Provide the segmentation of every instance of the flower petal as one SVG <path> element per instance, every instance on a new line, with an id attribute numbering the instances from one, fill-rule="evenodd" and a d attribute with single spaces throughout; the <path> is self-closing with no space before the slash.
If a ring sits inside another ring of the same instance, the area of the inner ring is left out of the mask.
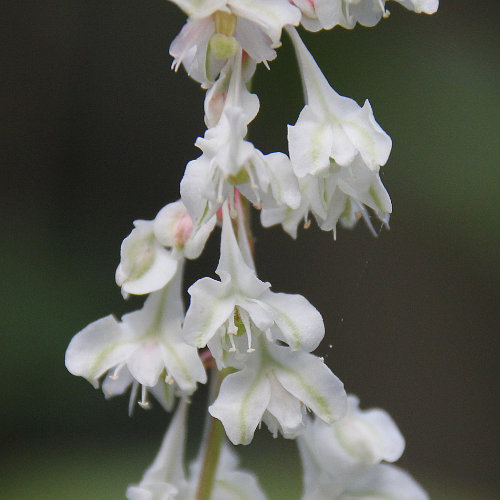
<path id="1" fill-rule="evenodd" d="M 339 500 L 350 500 L 355 497 L 358 500 L 367 500 L 395 498 L 399 500 L 428 500 L 429 497 L 419 484 L 406 472 L 399 468 L 392 465 L 385 464 L 381 464 L 372 468 L 357 480 L 350 484 L 344 493 L 339 498 Z"/>
<path id="2" fill-rule="evenodd" d="M 268 379 L 258 368 L 245 368 L 245 369 L 227 376 L 222 383 L 217 399 L 209 408 L 210 415 L 222 421 L 227 435 L 233 444 L 250 444 L 256 428 L 262 418 L 264 412 L 270 401 L 271 391 Z"/>
<path id="3" fill-rule="evenodd" d="M 74 375 L 83 376 L 97 388 L 99 378 L 110 369 L 126 361 L 137 348 L 136 339 L 119 324 L 113 316 L 109 315 L 90 324 L 72 338 L 66 352 L 65 361 L 68 371 Z"/>
<path id="4" fill-rule="evenodd" d="M 303 296 L 296 294 L 274 293 L 269 291 L 261 299 L 264 303 L 272 309 L 273 318 L 280 332 L 279 339 L 284 341 L 294 350 L 301 349 L 309 352 L 315 350 L 323 338 L 325 333 L 325 328 L 321 315 L 313 305 L 306 299 Z"/>
<path id="5" fill-rule="evenodd" d="M 346 410 L 346 394 L 342 382 L 335 376 L 321 359 L 311 354 L 298 351 L 290 352 L 289 348 L 268 344 L 269 353 L 277 363 L 273 370 L 277 378 L 285 389 L 301 401 L 325 422 L 331 423 L 341 418 Z"/>
<path id="6" fill-rule="evenodd" d="M 231 282 L 220 282 L 206 277 L 199 280 L 190 287 L 188 291 L 191 296 L 191 303 L 186 315 L 183 327 L 183 335 L 188 343 L 200 348 L 205 346 L 208 341 L 212 338 L 217 330 L 229 317 L 233 312 L 235 304 L 234 297 L 230 295 Z"/>

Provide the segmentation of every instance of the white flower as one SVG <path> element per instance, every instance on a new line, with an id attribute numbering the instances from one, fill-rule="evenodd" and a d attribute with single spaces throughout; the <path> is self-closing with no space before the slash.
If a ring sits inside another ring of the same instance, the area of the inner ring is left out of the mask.
<path id="1" fill-rule="evenodd" d="M 195 500 L 198 483 L 201 470 L 201 459 L 196 460 L 191 466 L 189 476 L 187 476 L 184 467 L 184 452 L 186 441 L 186 428 L 187 406 L 186 401 L 181 401 L 173 419 L 164 438 L 160 449 L 153 463 L 145 473 L 140 483 L 128 487 L 126 495 L 129 500 Z M 211 497 L 218 500 L 265 500 L 265 496 L 260 488 L 254 475 L 248 472 L 237 469 L 238 465 L 237 457 L 229 447 L 224 444 L 220 456 Z"/>
<path id="2" fill-rule="evenodd" d="M 286 25 L 297 25 L 300 21 L 300 11 L 287 0 L 211 0 L 207 1 L 183 0 L 172 0 L 189 15 L 188 21 L 171 45 L 170 53 L 174 58 L 173 66 L 176 70 L 182 62 L 189 75 L 207 88 L 212 85 L 227 60 L 235 56 L 240 47 L 249 57 L 244 62 L 247 66 L 247 79 L 251 77 L 256 63 L 273 60 L 276 56 L 275 48 L 279 47 L 282 28 Z"/>
<path id="3" fill-rule="evenodd" d="M 229 375 L 223 380 L 217 399 L 209 408 L 210 414 L 222 421 L 228 437 L 235 444 L 247 444 L 251 442 L 256 428 L 263 420 L 275 436 L 278 430 L 286 437 L 294 437 L 303 427 L 305 407 L 311 409 L 315 414 L 326 422 L 331 423 L 342 417 L 345 411 L 346 397 L 342 382 L 334 375 L 321 359 L 307 352 L 293 351 L 288 346 L 278 346 L 261 335 L 258 339 L 258 345 L 255 353 L 247 355 L 243 369 Z"/>
<path id="4" fill-rule="evenodd" d="M 258 98 L 252 99 L 241 80 L 241 57 L 236 57 L 232 65 L 231 75 L 222 111 L 219 117 L 216 109 L 209 110 L 207 116 L 210 122 L 217 124 L 208 129 L 203 138 L 197 138 L 196 145 L 204 152 L 200 157 L 188 163 L 181 185 L 181 194 L 184 204 L 197 225 L 213 215 L 227 198 L 232 198 L 235 185 L 254 205 L 271 206 L 283 205 L 297 207 L 300 202 L 300 195 L 297 181 L 287 156 L 281 153 L 273 153 L 265 156 L 250 142 L 245 140 L 247 125 L 254 117 L 258 108 Z M 220 78 L 228 78 L 224 73 Z"/>
<path id="5" fill-rule="evenodd" d="M 337 25 L 351 29 L 358 23 L 364 26 L 373 26 L 377 24 L 382 17 L 388 15 L 384 5 L 385 0 L 293 0 L 293 3 L 301 9 L 302 13 L 302 18 L 301 22 L 306 29 L 310 31 L 317 31 L 321 29 L 330 29 Z"/>
<path id="6" fill-rule="evenodd" d="M 116 272 L 116 282 L 122 289 L 124 296 L 131 294 L 143 295 L 161 289 L 172 279 L 178 268 L 180 263 L 184 258 L 193 259 L 199 256 L 216 222 L 215 217 L 207 217 L 204 224 L 193 230 L 193 222 L 181 200 L 164 206 L 157 215 L 154 221 L 134 221 L 135 227 L 128 237 L 124 239 L 121 248 L 121 260 Z"/>
<path id="7" fill-rule="evenodd" d="M 306 105 L 301 112 L 295 126 L 289 126 L 288 135 L 290 157 L 297 177 L 303 177 L 308 174 L 320 174 L 329 168 L 331 160 L 344 167 L 349 166 L 359 154 L 368 169 L 376 171 L 387 162 L 392 146 L 392 141 L 375 120 L 370 104 L 367 99 L 362 109 L 354 100 L 338 95 L 330 86 L 311 55 L 294 29 L 288 28 L 296 51 L 304 85 L 306 98 Z"/>
<path id="8" fill-rule="evenodd" d="M 383 224 L 388 227 L 389 216 L 392 211 L 392 206 L 390 198 L 380 179 L 378 172 L 370 171 L 358 157 L 348 168 L 341 167 L 332 163 L 329 169 L 321 176 L 308 175 L 299 180 L 301 192 L 301 205 L 296 209 L 281 207 L 273 209 L 262 210 L 261 219 L 263 226 L 268 227 L 275 224 L 282 224 L 284 230 L 295 239 L 297 235 L 297 227 L 301 220 L 305 220 L 306 227 L 309 223 L 309 211 L 314 215 L 320 228 L 326 231 L 332 230 L 336 239 L 336 228 L 339 221 L 344 227 L 352 228 L 362 216 L 373 235 L 377 236 L 365 207 L 370 208 Z"/>
<path id="9" fill-rule="evenodd" d="M 326 424 L 318 419 L 308 421 L 304 431 L 297 440 L 304 468 L 304 490 L 303 500 L 349 500 L 353 498 L 396 498 L 404 500 L 427 500 L 427 495 L 409 475 L 395 467 L 386 465 L 380 465 L 381 461 L 393 462 L 399 459 L 403 452 L 405 444 L 402 435 L 394 422 L 386 412 L 380 409 L 359 410 L 359 399 L 352 395 L 348 397 L 348 410 L 344 417 L 331 425 Z"/>
<path id="10" fill-rule="evenodd" d="M 73 338 L 66 352 L 66 367 L 72 374 L 82 376 L 97 388 L 101 377 L 107 373 L 103 388 L 107 396 L 121 394 L 133 383 L 132 400 L 138 387 L 142 385 L 142 396 L 140 405 L 148 407 L 147 392 L 158 385 L 162 377 L 169 384 L 175 383 L 182 394 L 191 394 L 196 388 L 196 382 L 206 383 L 206 374 L 196 349 L 185 342 L 181 334 L 181 325 L 183 317 L 183 309 L 181 293 L 181 279 L 182 269 L 163 291 L 152 293 L 146 300 L 142 309 L 123 316 L 120 323 L 112 315 L 98 320 L 86 327 Z"/>
<path id="11" fill-rule="evenodd" d="M 338 25 L 350 29 L 354 28 L 357 23 L 367 27 L 375 26 L 379 22 L 382 17 L 388 17 L 389 13 L 385 5 L 385 0 L 293 0 L 293 2 L 302 12 L 302 18 L 301 23 L 308 31 L 317 31 L 321 29 L 330 29 Z M 439 0 L 394 0 L 407 8 L 417 13 L 423 13 L 432 14 L 438 10 Z"/>
<path id="12" fill-rule="evenodd" d="M 439 4 L 439 0 L 394 0 L 399 3 L 408 9 L 418 13 L 434 14 L 438 10 Z"/>
<path id="13" fill-rule="evenodd" d="M 173 277 L 177 269 L 178 261 L 155 237 L 153 221 L 136 220 L 134 224 L 134 228 L 128 237 L 124 239 L 121 248 L 121 259 L 115 275 L 117 284 L 122 287 L 122 293 L 126 296 L 130 294 L 146 294 L 164 287 Z"/>
<path id="14" fill-rule="evenodd" d="M 255 270 L 246 263 L 235 237 L 227 203 L 223 207 L 223 224 L 221 240 L 221 256 L 216 272 L 222 280 L 217 281 L 207 277 L 201 279 L 191 286 L 188 291 L 191 296 L 191 302 L 183 326 L 184 339 L 198 347 L 203 347 L 219 332 L 227 340 L 231 350 L 235 350 L 233 338 L 240 331 L 244 331 L 248 342 L 248 350 L 252 351 L 252 332 L 255 326 L 272 338 L 285 342 L 292 348 L 311 351 L 317 347 L 324 335 L 324 325 L 320 314 L 303 296 L 270 292 L 270 283 L 264 283 L 257 278 Z"/>
<path id="15" fill-rule="evenodd" d="M 187 481 L 183 461 L 186 436 L 187 401 L 182 399 L 177 409 L 166 433 L 159 451 L 154 461 L 145 473 L 139 484 L 129 486 L 125 496 L 130 500 L 171 500 L 183 498 L 178 495 L 187 489 Z"/>

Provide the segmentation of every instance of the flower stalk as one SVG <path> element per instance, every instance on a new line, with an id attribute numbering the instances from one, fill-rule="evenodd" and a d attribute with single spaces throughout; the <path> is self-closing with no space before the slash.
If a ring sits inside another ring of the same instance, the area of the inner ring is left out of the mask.
<path id="1" fill-rule="evenodd" d="M 391 464 L 403 454 L 404 440 L 392 419 L 382 409 L 360 410 L 358 398 L 347 394 L 343 384 L 321 358 L 313 353 L 327 333 L 320 312 L 301 294 L 279 293 L 257 275 L 250 221 L 252 206 L 259 211 L 262 226 L 280 225 L 294 239 L 302 222 L 306 230 L 314 219 L 321 230 L 332 231 L 335 240 L 338 226 L 353 228 L 361 217 L 375 236 L 371 218 L 375 215 L 387 228 L 393 205 L 379 175 L 389 158 L 393 141 L 376 120 L 369 100 L 362 106 L 352 99 L 339 95 L 329 83 L 296 30 L 299 25 L 310 31 L 339 27 L 374 26 L 389 14 L 386 0 L 171 0 L 187 14 L 187 22 L 170 46 L 175 71 L 182 65 L 206 92 L 204 107 L 205 133 L 194 142 L 202 154 L 187 164 L 180 186 L 181 199 L 162 208 L 153 220 L 137 220 L 129 236 L 123 242 L 115 279 L 125 299 L 130 295 L 146 296 L 143 307 L 117 320 L 111 315 L 91 323 L 74 337 L 66 351 L 66 366 L 71 373 L 85 378 L 109 398 L 130 391 L 129 414 L 137 405 L 149 410 L 152 395 L 168 413 L 176 409 L 157 455 L 140 482 L 127 488 L 128 500 L 266 500 L 254 474 L 241 470 L 231 445 L 250 444 L 262 422 L 273 435 L 296 440 L 303 466 L 303 500 L 337 500 L 369 496 L 402 500 L 429 500 L 426 492 L 405 472 Z M 264 154 L 248 139 L 247 130 L 261 108 L 258 96 L 250 91 L 251 80 L 260 62 L 269 69 L 286 29 L 293 42 L 306 102 L 294 125 L 288 125 L 288 151 Z M 183 270 L 186 260 L 198 258 L 216 225 L 220 225 L 220 257 L 216 272 L 218 279 L 203 277 L 189 287 L 190 303 L 186 312 L 183 303 Z M 197 459 L 186 469 L 185 457 L 188 405 L 199 384 L 210 379 L 206 426 Z M 415 12 L 431 14 L 437 11 L 439 0 L 392 0 Z"/>

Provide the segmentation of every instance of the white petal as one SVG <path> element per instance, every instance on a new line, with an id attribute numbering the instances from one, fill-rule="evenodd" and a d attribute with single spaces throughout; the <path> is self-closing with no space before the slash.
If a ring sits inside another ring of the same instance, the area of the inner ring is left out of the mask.
<path id="1" fill-rule="evenodd" d="M 287 0 L 230 0 L 229 2 L 234 12 L 238 15 L 248 19 L 260 25 L 262 28 L 271 39 L 275 47 L 279 44 L 282 28 L 286 25 L 298 25 L 301 17 L 300 11 Z"/>
<path id="2" fill-rule="evenodd" d="M 122 395 L 130 386 L 134 380 L 127 367 L 123 366 L 118 372 L 118 374 L 114 374 L 113 370 L 108 373 L 102 383 L 102 390 L 106 399 L 119 395 Z"/>
<path id="3" fill-rule="evenodd" d="M 431 14 L 435 13 L 438 9 L 439 5 L 439 0 L 394 0 L 396 1 L 408 9 L 413 11 L 417 13 L 422 13 Z"/>
<path id="4" fill-rule="evenodd" d="M 146 340 L 141 343 L 139 348 L 135 351 L 128 361 L 127 365 L 133 377 L 142 385 L 150 387 L 156 385 L 159 377 L 164 368 L 164 364 L 161 350 L 161 346 L 157 340 L 150 341 Z"/>
<path id="5" fill-rule="evenodd" d="M 325 422 L 331 423 L 339 419 L 344 415 L 346 408 L 346 394 L 342 383 L 330 370 L 323 361 L 311 354 L 298 351 L 291 352 L 288 347 L 273 346 L 269 344 L 269 353 L 279 364 L 273 369 L 276 376 L 285 389 L 301 401 Z"/>
<path id="6" fill-rule="evenodd" d="M 154 234 L 154 226 L 153 221 L 134 221 L 135 228 L 128 237 L 124 239 L 121 248 L 121 261 L 116 274 L 117 284 L 122 287 L 123 292 L 139 295 L 149 293 L 164 287 L 172 277 L 177 269 L 177 261 L 157 240 Z"/>
<path id="7" fill-rule="evenodd" d="M 175 414 L 166 433 L 158 453 L 150 467 L 146 471 L 139 485 L 130 486 L 127 491 L 127 497 L 130 500 L 168 500 L 176 498 L 178 489 L 184 487 L 186 481 L 184 467 L 184 452 L 186 437 L 187 404 L 184 400 L 180 402 Z"/>
<path id="8" fill-rule="evenodd" d="M 267 406 L 269 402 L 271 394 L 269 382 L 266 376 L 257 369 L 247 369 L 228 375 L 222 383 L 217 399 L 209 408 L 210 415 L 222 421 L 227 435 L 233 444 L 249 444 Z"/>
<path id="9" fill-rule="evenodd" d="M 339 500 L 382 500 L 390 498 L 394 498 L 400 500 L 428 500 L 429 496 L 408 473 L 395 466 L 386 464 L 381 464 L 372 468 L 358 480 L 349 485 L 344 494 L 339 497 Z"/>
<path id="10" fill-rule="evenodd" d="M 203 18 L 210 15 L 216 11 L 223 9 L 228 0 L 170 0 L 174 3 L 180 8 L 189 16 L 196 18 Z"/>
<path id="11" fill-rule="evenodd" d="M 163 343 L 163 358 L 168 371 L 184 394 L 191 394 L 196 388 L 196 382 L 206 383 L 206 372 L 200 359 L 196 348 L 185 343 L 179 335 L 177 342 L 166 338 Z"/>
<path id="12" fill-rule="evenodd" d="M 254 269 L 247 265 L 239 247 L 235 236 L 227 204 L 223 205 L 223 224 L 221 238 L 220 260 L 216 272 L 221 278 L 226 275 L 230 277 L 233 288 L 237 289 L 242 296 L 247 296 L 252 298 L 260 296 L 263 293 L 270 287 L 270 283 L 265 283 L 259 280 L 256 275 Z"/>
<path id="13" fill-rule="evenodd" d="M 252 474 L 248 472 L 235 470 L 224 473 L 218 474 L 215 481 L 212 498 L 219 500 L 266 500 L 266 496 L 261 489 L 258 484 L 256 477 Z"/>
<path id="14" fill-rule="evenodd" d="M 273 318 L 280 332 L 279 339 L 284 341 L 294 350 L 301 349 L 309 352 L 314 350 L 319 344 L 324 337 L 325 331 L 323 320 L 320 313 L 311 305 L 309 301 L 302 296 L 289 294 L 268 292 L 260 299 L 272 309 Z"/>
<path id="15" fill-rule="evenodd" d="M 317 174 L 322 172 L 328 168 L 330 164 L 330 156 L 334 139 L 331 128 L 321 117 L 317 116 L 311 108 L 306 105 L 301 112 L 295 126 L 288 126 L 288 138 L 290 158 L 292 163 L 295 174 L 299 177 L 303 177 L 308 174 Z"/>
<path id="16" fill-rule="evenodd" d="M 405 441 L 401 433 L 393 420 L 388 413 L 381 409 L 371 409 L 363 412 L 363 419 L 373 428 L 374 432 L 378 433 L 380 437 L 380 443 L 377 450 L 379 460 L 384 460 L 388 462 L 393 462 L 398 460 L 403 453 L 405 446 Z"/>
<path id="17" fill-rule="evenodd" d="M 209 214 L 209 204 L 206 194 L 207 186 L 211 185 L 209 160 L 203 155 L 189 162 L 186 167 L 185 172 L 180 184 L 180 191 L 183 202 L 193 220 L 195 226 L 197 226 L 215 213 L 215 209 Z"/>
<path id="18" fill-rule="evenodd" d="M 276 205 L 286 205 L 293 209 L 299 208 L 301 197 L 297 179 L 294 175 L 290 159 L 285 154 L 281 153 L 272 153 L 265 156 L 266 166 L 269 169 L 272 195 Z"/>
<path id="19" fill-rule="evenodd" d="M 65 361 L 68 371 L 74 375 L 83 376 L 97 388 L 99 378 L 110 369 L 126 361 L 137 348 L 136 339 L 111 315 L 93 322 L 73 337 L 66 351 Z"/>
<path id="20" fill-rule="evenodd" d="M 269 374 L 268 377 L 271 387 L 271 398 L 268 405 L 267 410 L 270 414 L 276 418 L 284 437 L 289 438 L 295 437 L 298 430 L 302 427 L 303 415 L 300 401 L 284 389 L 273 374 Z M 272 433 L 274 431 L 270 429 Z"/>
<path id="21" fill-rule="evenodd" d="M 364 106 L 354 115 L 346 120 L 343 124 L 343 128 L 351 141 L 360 153 L 367 166 L 373 170 L 378 166 L 383 166 L 388 161 L 392 146 L 392 140 L 383 130 L 375 120 L 372 109 L 368 100 L 366 100 Z"/>
<path id="22" fill-rule="evenodd" d="M 223 283 L 207 278 L 201 278 L 187 290 L 191 296 L 191 303 L 186 315 L 183 327 L 183 335 L 187 342 L 198 347 L 204 347 L 209 340 L 213 337 L 217 330 L 229 317 L 233 312 L 235 304 L 234 299 L 230 294 L 231 284 L 227 282 Z"/>
<path id="23" fill-rule="evenodd" d="M 168 204 L 159 211 L 154 220 L 153 228 L 156 239 L 163 245 L 167 247 L 172 247 L 176 245 L 175 230 L 176 223 L 188 212 L 180 199 L 178 201 Z"/>
<path id="24" fill-rule="evenodd" d="M 257 63 L 264 61 L 270 61 L 276 59 L 276 52 L 272 47 L 272 41 L 266 33 L 256 24 L 244 18 L 238 18 L 238 21 L 234 36 L 237 40 L 242 48 L 249 56 L 249 58 Z"/>

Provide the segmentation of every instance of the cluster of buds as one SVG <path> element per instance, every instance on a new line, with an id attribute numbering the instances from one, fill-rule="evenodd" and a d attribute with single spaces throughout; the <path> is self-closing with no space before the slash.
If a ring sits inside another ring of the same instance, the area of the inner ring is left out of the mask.
<path id="1" fill-rule="evenodd" d="M 202 155 L 188 163 L 180 186 L 181 199 L 162 208 L 153 221 L 137 220 L 130 235 L 123 241 L 116 280 L 124 295 L 147 295 L 143 307 L 117 320 L 111 315 L 91 323 L 74 337 L 66 352 L 66 366 L 71 373 L 84 377 L 108 397 L 130 392 L 130 414 L 137 403 L 144 408 L 151 407 L 150 394 L 169 412 L 178 405 L 157 457 L 139 484 L 127 488 L 129 500 L 206 499 L 262 499 L 266 498 L 252 473 L 239 470 L 234 451 L 226 440 L 215 444 L 208 431 L 201 443 L 199 454 L 186 473 L 184 458 L 188 402 L 199 385 L 207 382 L 207 368 L 217 387 L 207 413 L 213 427 L 220 421 L 232 445 L 249 444 L 263 421 L 273 435 L 297 440 L 304 470 L 304 499 L 395 498 L 403 500 L 424 500 L 428 496 L 406 472 L 384 462 L 395 462 L 403 452 L 404 440 L 390 416 L 382 410 L 360 411 L 357 398 L 346 394 L 343 384 L 314 352 L 326 334 L 322 316 L 304 296 L 272 292 L 270 284 L 257 278 L 248 221 L 250 205 L 259 210 L 263 227 L 279 224 L 295 239 L 299 224 L 310 225 L 311 213 L 321 229 L 336 234 L 338 225 L 350 228 L 362 217 L 373 233 L 372 216 L 387 227 L 393 206 L 378 173 L 389 157 L 393 141 L 376 121 L 368 99 L 363 106 L 333 90 L 295 29 L 299 24 L 309 31 L 359 25 L 373 26 L 389 15 L 385 0 L 171 0 L 188 15 L 187 22 L 170 46 L 174 70 L 183 67 L 206 91 L 204 110 L 207 131 L 195 143 Z M 277 54 L 285 30 L 294 45 L 306 102 L 294 125 L 288 125 L 288 152 L 264 154 L 246 139 L 248 127 L 259 111 L 259 98 L 247 89 L 259 62 L 268 67 Z M 217 280 L 205 277 L 188 287 L 191 300 L 187 313 L 182 301 L 184 260 L 197 258 L 217 225 L 222 226 Z M 431 14 L 437 10 L 439 0 L 394 0 L 412 11 Z"/>

